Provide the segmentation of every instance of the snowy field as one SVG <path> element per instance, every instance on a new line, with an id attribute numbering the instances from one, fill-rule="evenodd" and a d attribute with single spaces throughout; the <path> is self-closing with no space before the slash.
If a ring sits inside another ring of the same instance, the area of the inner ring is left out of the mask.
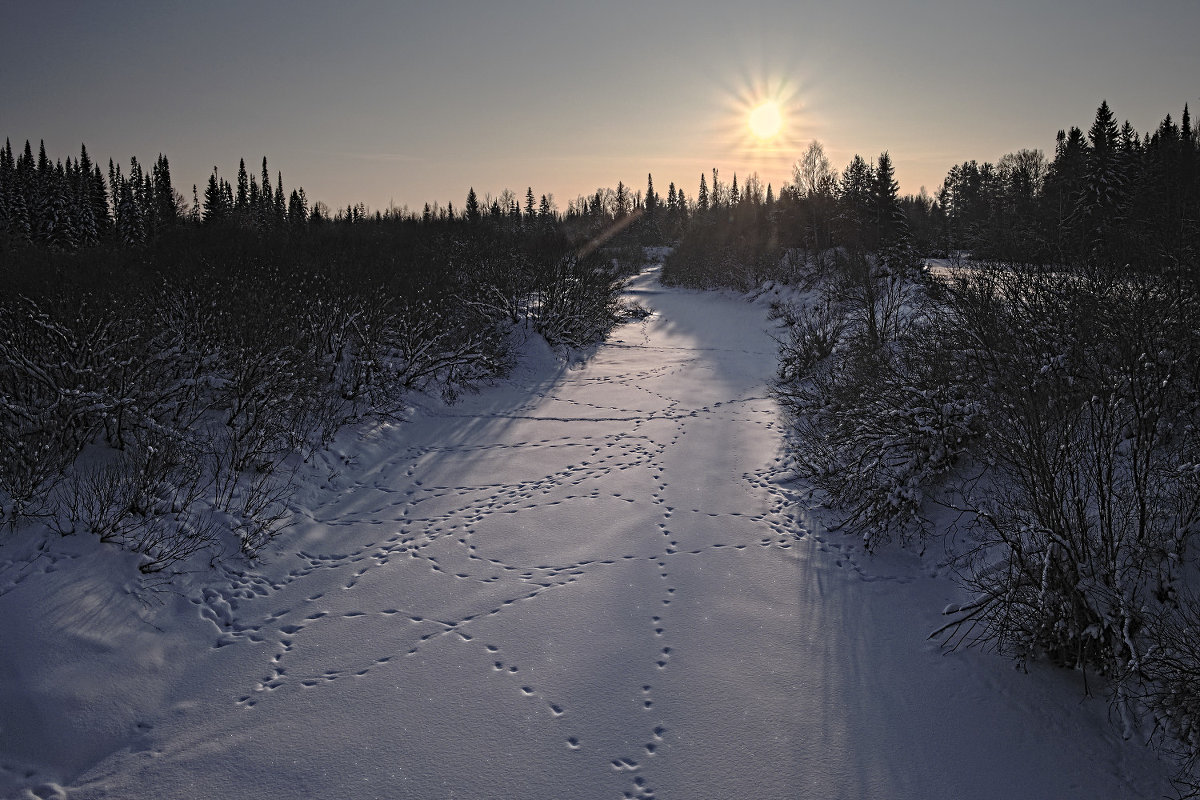
<path id="1" fill-rule="evenodd" d="M 944 653 L 926 639 L 947 604 L 963 601 L 934 553 L 865 555 L 844 535 L 827 532 L 787 478 L 780 417 L 765 388 L 776 362 L 764 306 L 727 295 L 662 289 L 651 270 L 631 282 L 630 293 L 657 313 L 620 329 L 583 365 L 566 366 L 533 344 L 514 377 L 450 407 L 427 403 L 406 423 L 348 431 L 302 473 L 297 523 L 255 564 L 189 574 L 173 592 L 133 580 L 135 559 L 83 538 L 42 542 L 31 531 L 0 547 L 0 796 L 32 798 L 685 798 L 1157 798 L 1169 792 L 1168 767 L 1140 744 L 1120 740 L 1101 698 L 1084 698 L 1082 676 L 1033 665 L 1028 673 L 987 652 Z"/>

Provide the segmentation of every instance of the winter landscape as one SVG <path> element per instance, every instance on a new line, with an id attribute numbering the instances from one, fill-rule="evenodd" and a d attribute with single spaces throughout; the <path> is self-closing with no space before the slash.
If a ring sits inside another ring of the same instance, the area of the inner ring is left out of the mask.
<path id="1" fill-rule="evenodd" d="M 763 0 L 735 10 L 669 2 L 586 9 L 524 2 L 445 9 L 402 3 L 331 10 L 311 3 L 84 9 L 62 2 L 12 13 L 0 37 L 0 103 L 8 129 L 0 154 L 0 797 L 27 800 L 238 798 L 1200 798 L 1200 382 L 1200 134 L 1193 122 L 1196 8 L 1166 1 L 1145 14 L 922 7 L 805 8 Z M 1010 74 L 998 43 L 1018 34 L 1041 46 Z M 660 42 L 670 33 L 710 53 L 700 69 Z M 1029 82 L 1062 66 L 1086 64 L 1036 98 Z M 849 41 L 836 35 L 867 9 L 880 24 Z M 983 98 L 1013 91 L 1022 111 L 995 115 Z M 138 100 L 97 111 L 116 83 Z M 1146 58 L 1174 49 L 1173 68 L 1159 76 Z M 975 40 L 971 59 L 945 42 Z"/>

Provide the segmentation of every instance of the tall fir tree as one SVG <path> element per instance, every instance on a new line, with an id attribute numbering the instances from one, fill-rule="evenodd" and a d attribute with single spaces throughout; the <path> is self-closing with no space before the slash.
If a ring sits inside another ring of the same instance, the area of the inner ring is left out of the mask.
<path id="1" fill-rule="evenodd" d="M 218 226 L 227 222 L 231 210 L 228 206 L 228 200 L 226 192 L 219 177 L 217 167 L 214 166 L 213 171 L 208 180 L 204 200 L 203 220 L 206 225 Z"/>
<path id="2" fill-rule="evenodd" d="M 154 224 L 159 229 L 177 224 L 179 216 L 179 207 L 171 177 L 169 163 L 167 157 L 160 152 L 153 168 L 153 190 Z"/>
<path id="3" fill-rule="evenodd" d="M 896 244 L 905 237 L 904 216 L 899 202 L 898 187 L 889 153 L 885 150 L 877 161 L 871 186 L 870 203 L 875 225 L 875 246 L 880 247 L 888 247 Z"/>
<path id="4" fill-rule="evenodd" d="M 480 207 L 476 193 L 473 187 L 470 187 L 466 200 L 464 210 L 466 221 L 473 224 L 478 223 L 481 219 Z"/>

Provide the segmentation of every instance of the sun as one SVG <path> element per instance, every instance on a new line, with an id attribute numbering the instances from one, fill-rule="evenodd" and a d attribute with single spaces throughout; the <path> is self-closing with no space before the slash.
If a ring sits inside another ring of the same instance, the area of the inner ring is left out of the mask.
<path id="1" fill-rule="evenodd" d="M 784 120 L 779 104 L 771 99 L 758 105 L 749 113 L 748 124 L 750 130 L 757 139 L 765 142 L 775 137 L 782 129 Z"/>

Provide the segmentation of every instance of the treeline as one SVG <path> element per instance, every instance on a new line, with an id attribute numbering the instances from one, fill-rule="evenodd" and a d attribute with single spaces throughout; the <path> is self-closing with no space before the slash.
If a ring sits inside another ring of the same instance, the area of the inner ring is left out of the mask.
<path id="1" fill-rule="evenodd" d="M 754 174 L 739 188 L 736 174 L 730 184 L 722 184 L 718 171 L 713 169 L 711 186 L 702 174 L 696 201 L 679 216 L 680 224 L 669 229 L 680 241 L 664 265 L 663 279 L 666 283 L 701 287 L 726 286 L 748 290 L 767 280 L 791 282 L 801 279 L 814 265 L 821 270 L 829 268 L 836 253 L 872 251 L 885 254 L 890 262 L 911 260 L 920 243 L 913 230 L 927 230 L 935 206 L 926 199 L 899 196 L 890 155 L 884 151 L 874 163 L 856 155 L 840 174 L 834 171 L 820 143 L 813 141 L 793 168 L 793 182 L 781 188 L 777 198 L 770 184 L 764 190 Z"/>
<path id="2" fill-rule="evenodd" d="M 956 166 L 930 209 L 944 247 L 969 249 L 932 271 L 896 252 L 919 253 L 918 218 L 908 217 L 897 237 L 859 246 L 840 229 L 848 212 L 843 179 L 833 197 L 833 252 L 811 251 L 799 261 L 808 290 L 801 301 L 781 306 L 780 366 L 774 393 L 788 414 L 795 469 L 842 515 L 842 526 L 874 549 L 895 538 L 921 549 L 934 537 L 950 555 L 969 600 L 947 609 L 948 621 L 936 634 L 948 648 L 970 643 L 994 648 L 1019 660 L 1039 659 L 1100 676 L 1127 736 L 1139 728 L 1182 756 L 1181 788 L 1200 789 L 1195 770 L 1200 750 L 1200 603 L 1195 550 L 1200 523 L 1200 205 L 1200 147 L 1186 115 L 1179 129 L 1168 119 L 1147 138 L 1117 128 L 1103 103 L 1086 138 L 1076 129 L 1060 136 L 1055 159 L 1039 171 L 1036 153 L 1002 160 L 999 168 Z"/>
<path id="3" fill-rule="evenodd" d="M 0 152 L 0 247 L 10 250 L 33 246 L 57 252 L 75 252 L 105 244 L 134 248 L 144 245 L 166 231 L 185 223 L 231 224 L 264 232 L 289 224 L 294 226 L 321 219 L 324 208 L 319 204 L 310 211 L 303 187 L 293 191 L 285 204 L 282 176 L 278 172 L 273 190 L 265 156 L 262 162 L 262 182 L 247 174 L 244 159 L 239 166 L 236 191 L 213 171 L 202 203 L 193 184 L 191 203 L 174 187 L 168 158 L 160 153 L 151 169 L 144 169 L 136 157 L 130 159 L 127 175 L 120 165 L 108 160 L 107 176 L 91 159 L 84 144 L 78 157 L 50 162 L 43 141 L 35 159 L 29 140 L 16 158 L 9 139 Z"/>
<path id="4" fill-rule="evenodd" d="M 814 261 L 825 267 L 837 252 L 892 250 L 892 257 L 944 257 L 966 253 L 975 258 L 1046 265 L 1100 258 L 1133 263 L 1193 253 L 1200 239 L 1200 151 L 1186 105 L 1177 124 L 1168 114 L 1154 131 L 1138 134 L 1127 121 L 1120 127 L 1107 103 L 1102 103 L 1087 134 L 1077 127 L 1059 131 L 1052 158 L 1033 148 L 1006 154 L 994 163 L 971 161 L 952 167 L 937 193 L 899 196 L 888 152 L 869 162 L 856 155 L 841 172 L 834 171 L 819 142 L 813 142 L 794 166 L 791 182 L 775 195 L 758 189 L 756 177 L 739 192 L 736 178 L 726 187 L 714 169 L 710 184 L 702 174 L 695 202 L 685 204 L 669 225 L 658 229 L 667 240 L 681 239 L 663 274 L 667 282 L 699 286 L 753 287 L 768 279 L 792 281 Z"/>
<path id="5" fill-rule="evenodd" d="M 1002 157 L 996 164 L 968 162 L 952 167 L 938 195 L 936 246 L 943 251 L 966 250 L 978 258 L 1045 264 L 1097 259 L 1132 262 L 1175 257 L 1195 250 L 1200 232 L 1200 151 L 1187 106 L 1183 108 L 1179 125 L 1166 115 L 1155 131 L 1139 135 L 1127 120 L 1119 129 L 1108 103 L 1102 103 L 1086 136 L 1078 126 L 1058 132 L 1053 158 L 1048 160 L 1040 150 L 1024 150 Z"/>
<path id="6" fill-rule="evenodd" d="M 62 533 L 89 532 L 143 554 L 142 570 L 160 571 L 195 553 L 256 552 L 288 522 L 293 470 L 350 420 L 398 415 L 413 391 L 435 392 L 450 398 L 510 369 L 522 336 L 539 334 L 556 346 L 584 347 L 603 338 L 620 317 L 615 243 L 580 224 L 575 232 L 553 214 L 492 221 L 453 215 L 369 214 L 360 206 L 332 215 L 297 189 L 285 205 L 282 177 L 242 178 L 230 186 L 214 172 L 204 199 L 189 205 L 173 189 L 165 156 L 147 173 L 132 160 L 128 176 L 113 167 L 107 178 L 82 154 L 64 165 L 27 151 L 14 161 L 5 146 L 0 177 L 4 206 L 0 298 L 0 523 L 14 528 L 37 520 Z"/>

